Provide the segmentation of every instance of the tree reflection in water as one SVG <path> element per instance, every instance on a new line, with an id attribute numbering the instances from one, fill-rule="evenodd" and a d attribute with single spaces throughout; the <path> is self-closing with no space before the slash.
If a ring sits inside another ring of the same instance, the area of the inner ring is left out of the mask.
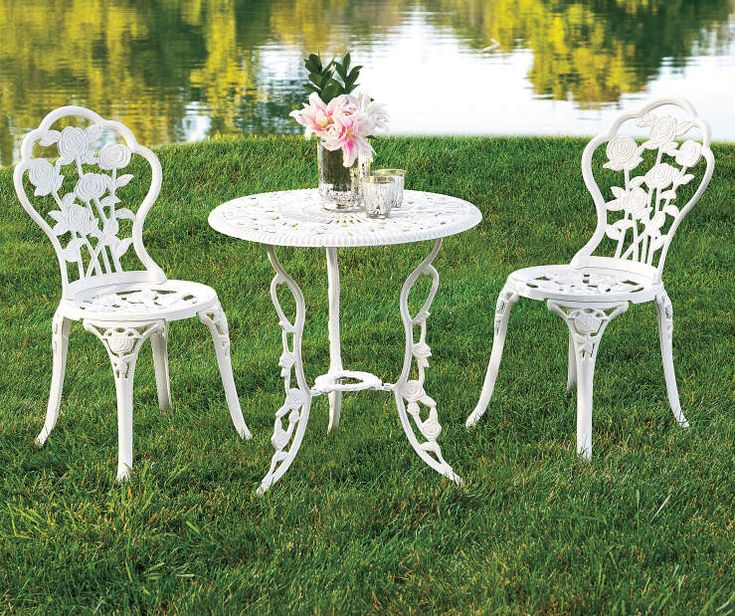
<path id="1" fill-rule="evenodd" d="M 429 26 L 441 28 L 469 49 L 478 51 L 495 38 L 505 53 L 528 48 L 534 53 L 529 78 L 536 96 L 573 101 L 581 108 L 618 100 L 621 94 L 642 91 L 666 61 L 679 68 L 704 50 L 729 43 L 722 34 L 732 9 L 730 0 L 279 0 L 160 0 L 144 3 L 120 0 L 0 0 L 0 164 L 11 164 L 20 135 L 54 107 L 72 102 L 85 104 L 105 115 L 123 118 L 144 143 L 165 143 L 190 138 L 184 121 L 195 103 L 206 117 L 204 133 L 294 132 L 298 129 L 286 116 L 301 100 L 299 57 L 307 51 L 339 51 L 358 45 L 368 54 L 396 36 L 401 26 L 418 15 Z"/>

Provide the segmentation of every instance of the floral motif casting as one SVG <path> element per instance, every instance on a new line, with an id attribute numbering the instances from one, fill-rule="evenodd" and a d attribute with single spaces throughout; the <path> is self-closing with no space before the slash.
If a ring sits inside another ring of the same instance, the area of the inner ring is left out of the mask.
<path id="1" fill-rule="evenodd" d="M 52 232 L 58 237 L 69 235 L 61 254 L 65 261 L 77 264 L 79 278 L 124 271 L 120 261 L 133 243 L 132 237 L 119 237 L 122 220 L 135 221 L 135 216 L 130 209 L 116 207 L 120 200 L 115 192 L 129 183 L 133 175 L 118 175 L 118 170 L 124 169 L 131 161 L 132 152 L 128 146 L 121 143 L 107 144 L 97 152 L 94 145 L 100 138 L 101 128 L 94 125 L 85 128 L 70 126 L 60 131 L 50 129 L 40 134 L 39 143 L 46 148 L 55 145 L 59 155 L 54 164 L 44 158 L 31 159 L 28 164 L 28 177 L 35 189 L 34 197 L 52 197 L 57 208 L 48 212 L 48 216 L 55 221 Z M 66 172 L 76 177 L 75 185 L 68 193 L 61 194 Z M 96 166 L 101 172 L 90 171 L 89 166 Z"/>
<path id="2" fill-rule="evenodd" d="M 605 235 L 617 242 L 615 257 L 653 265 L 657 254 L 670 239 L 668 230 L 680 216 L 680 210 L 674 203 L 677 197 L 677 189 L 691 182 L 695 176 L 686 171 L 700 162 L 702 143 L 689 138 L 679 145 L 676 140 L 686 134 L 695 125 L 689 120 L 678 120 L 670 115 L 658 116 L 648 112 L 637 121 L 639 126 L 648 127 L 648 138 L 639 145 L 634 138 L 626 135 L 614 136 L 608 143 L 606 149 L 607 161 L 603 166 L 611 171 L 624 171 L 624 186 L 612 186 L 611 191 L 614 198 L 606 203 L 607 212 L 621 212 L 622 217 L 611 221 L 609 216 Z M 656 152 L 655 164 L 643 175 L 630 176 L 644 159 L 644 154 L 648 149 Z"/>

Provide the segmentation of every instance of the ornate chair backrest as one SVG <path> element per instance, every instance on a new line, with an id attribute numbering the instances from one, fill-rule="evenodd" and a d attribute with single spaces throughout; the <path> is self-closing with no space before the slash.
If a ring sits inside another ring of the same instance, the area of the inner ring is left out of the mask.
<path id="1" fill-rule="evenodd" d="M 160 163 L 152 151 L 138 144 L 130 130 L 120 123 L 104 119 L 90 110 L 75 105 L 55 109 L 45 117 L 39 127 L 26 135 L 21 146 L 21 159 L 15 169 L 14 178 L 15 189 L 24 208 L 49 237 L 57 255 L 61 271 L 63 295 L 67 296 L 78 290 L 105 284 L 144 282 L 160 283 L 166 279 L 162 270 L 146 252 L 141 238 L 145 217 L 160 192 L 162 176 Z M 135 156 L 143 157 L 150 167 L 150 187 L 147 183 L 148 169 L 143 170 L 143 189 L 148 188 L 144 198 L 134 205 L 124 194 L 134 175 L 124 172 Z"/>
<path id="2" fill-rule="evenodd" d="M 595 202 L 598 220 L 594 235 L 572 260 L 572 265 L 583 265 L 595 260 L 593 253 L 599 248 L 618 261 L 623 269 L 651 271 L 659 281 L 671 241 L 681 221 L 700 198 L 712 176 L 714 160 L 710 147 L 710 134 L 708 125 L 698 117 L 692 105 L 682 99 L 659 99 L 634 112 L 621 114 L 606 132 L 594 138 L 585 148 L 582 159 L 582 169 L 585 183 Z M 599 146 L 605 144 L 606 159 L 596 178 L 593 168 L 593 158 Z M 648 134 L 644 137 L 636 137 L 642 129 Z M 603 191 L 611 197 L 606 200 Z"/>

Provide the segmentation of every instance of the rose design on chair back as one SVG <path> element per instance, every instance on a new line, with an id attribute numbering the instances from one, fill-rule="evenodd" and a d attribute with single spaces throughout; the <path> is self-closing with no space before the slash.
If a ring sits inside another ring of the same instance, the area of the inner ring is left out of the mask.
<path id="1" fill-rule="evenodd" d="M 144 250 L 141 240 L 136 243 L 135 236 L 140 236 L 143 220 L 160 187 L 160 166 L 154 155 L 138 144 L 128 129 L 119 123 L 106 120 L 83 108 L 62 108 L 46 119 L 24 146 L 24 160 L 20 165 L 16 180 L 22 193 L 26 198 L 25 207 L 52 240 L 60 261 L 64 286 L 70 282 L 67 264 L 71 264 L 80 280 L 99 275 L 113 274 L 125 271 L 122 258 L 133 248 L 146 270 L 161 271 Z M 148 160 L 153 171 L 152 185 L 137 215 L 128 207 L 121 207 L 120 191 L 133 179 L 133 175 L 125 172 L 135 152 Z M 88 127 L 67 126 L 59 131 L 51 128 L 57 120 L 71 117 L 88 121 Z M 52 149 L 51 159 L 33 157 L 35 145 Z M 32 192 L 24 190 L 24 174 L 33 188 Z"/>
<path id="2" fill-rule="evenodd" d="M 639 115 L 632 114 L 613 125 L 606 139 L 591 141 L 583 159 L 584 178 L 596 201 L 601 219 L 596 235 L 580 253 L 590 255 L 605 236 L 615 242 L 614 257 L 661 268 L 671 239 L 680 221 L 706 185 L 711 165 L 699 165 L 709 138 L 708 132 L 690 108 L 678 101 L 668 101 L 666 111 L 652 108 Z M 592 152 L 604 142 L 607 160 L 602 167 L 614 172 L 622 172 L 622 187 L 618 181 L 610 186 L 611 200 L 605 200 L 593 177 L 591 165 Z M 633 121 L 637 127 L 647 129 L 647 138 L 637 140 L 631 136 L 618 133 L 626 121 Z M 701 134 L 702 142 L 687 136 L 694 129 Z M 681 188 L 691 184 L 685 199 L 681 198 Z M 698 176 L 700 185 L 692 184 Z"/>

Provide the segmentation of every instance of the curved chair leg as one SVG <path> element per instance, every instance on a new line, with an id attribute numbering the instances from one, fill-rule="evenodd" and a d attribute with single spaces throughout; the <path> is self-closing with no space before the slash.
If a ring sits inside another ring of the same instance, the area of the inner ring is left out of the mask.
<path id="1" fill-rule="evenodd" d="M 496 309 L 494 321 L 494 336 L 491 354 L 480 398 L 475 408 L 466 421 L 466 427 L 473 427 L 485 413 L 493 392 L 503 351 L 509 317 L 511 309 L 520 297 L 513 289 L 506 285 L 501 291 L 496 302 Z"/>
<path id="2" fill-rule="evenodd" d="M 597 353 L 600 341 L 605 329 L 610 321 L 627 310 L 628 302 L 594 306 L 586 305 L 562 304 L 548 300 L 548 308 L 562 317 L 568 325 L 575 352 L 577 384 L 577 453 L 588 461 L 592 457 L 592 420 L 594 372 Z"/>
<path id="3" fill-rule="evenodd" d="M 52 377 L 46 417 L 44 425 L 36 440 L 37 445 L 42 446 L 57 423 L 62 395 L 66 364 L 70 324 L 70 320 L 62 316 L 58 311 L 54 316 L 52 324 L 52 339 L 53 361 Z"/>
<path id="4" fill-rule="evenodd" d="M 158 331 L 151 335 L 151 343 L 153 354 L 153 359 L 156 382 L 159 409 L 164 410 L 171 409 L 171 402 L 169 372 L 167 351 L 168 329 L 168 323 L 164 322 L 163 327 Z"/>
<path id="5" fill-rule="evenodd" d="M 231 418 L 236 429 L 241 438 L 248 440 L 253 437 L 245 422 L 242 414 L 231 365 L 229 329 L 225 313 L 218 302 L 215 306 L 198 314 L 199 318 L 210 330 L 214 343 L 218 365 Z"/>
<path id="6" fill-rule="evenodd" d="M 568 347 L 568 366 L 567 391 L 570 392 L 577 383 L 576 357 L 573 338 L 570 332 L 569 336 Z"/>
<path id="7" fill-rule="evenodd" d="M 673 309 L 670 299 L 664 290 L 655 299 L 657 308 L 660 345 L 666 385 L 669 402 L 677 423 L 684 428 L 688 428 L 689 424 L 681 409 L 674 367 L 672 347 L 673 327 Z"/>
<path id="8" fill-rule="evenodd" d="M 439 280 L 438 271 L 431 265 L 441 246 L 441 238 L 435 242 L 429 254 L 409 276 L 403 286 L 400 297 L 400 310 L 406 336 L 406 346 L 402 373 L 397 383 L 393 386 L 399 418 L 409 442 L 421 459 L 433 469 L 458 484 L 463 482 L 444 458 L 437 440 L 442 430 L 439 422 L 436 402 L 426 394 L 424 387 L 425 370 L 429 365 L 430 349 L 426 341 L 427 322 L 430 307 L 437 292 Z M 415 316 L 411 316 L 408 305 L 408 298 L 411 290 L 417 280 L 422 275 L 431 276 L 432 284 L 429 294 L 422 307 Z M 408 380 L 414 360 L 417 366 L 417 379 Z M 419 326 L 419 338 L 415 341 L 414 332 L 415 326 Z M 422 417 L 422 405 L 428 411 L 424 420 Z M 414 424 L 418 431 L 414 431 Z"/>
<path id="9" fill-rule="evenodd" d="M 98 337 L 104 345 L 111 361 L 115 379 L 118 413 L 118 459 L 117 480 L 121 482 L 129 479 L 133 461 L 133 384 L 136 362 L 140 348 L 145 340 L 162 329 L 164 325 L 163 321 L 135 323 L 111 323 L 83 321 L 84 328 Z"/>
<path id="10" fill-rule="evenodd" d="M 294 460 L 302 442 L 308 421 L 311 401 L 311 391 L 306 382 L 301 351 L 303 333 L 305 321 L 305 303 L 303 294 L 295 280 L 287 274 L 277 257 L 273 246 L 268 246 L 268 258 L 276 273 L 271 283 L 270 291 L 272 300 L 279 318 L 279 324 L 282 330 L 282 339 L 283 351 L 279 360 L 281 375 L 284 380 L 285 402 L 275 413 L 274 431 L 271 442 L 276 451 L 272 457 L 270 466 L 257 491 L 259 495 L 263 494 L 283 476 Z M 293 322 L 285 315 L 278 298 L 278 285 L 286 284 L 294 299 L 296 309 Z M 295 376 L 295 387 L 291 384 Z"/>

